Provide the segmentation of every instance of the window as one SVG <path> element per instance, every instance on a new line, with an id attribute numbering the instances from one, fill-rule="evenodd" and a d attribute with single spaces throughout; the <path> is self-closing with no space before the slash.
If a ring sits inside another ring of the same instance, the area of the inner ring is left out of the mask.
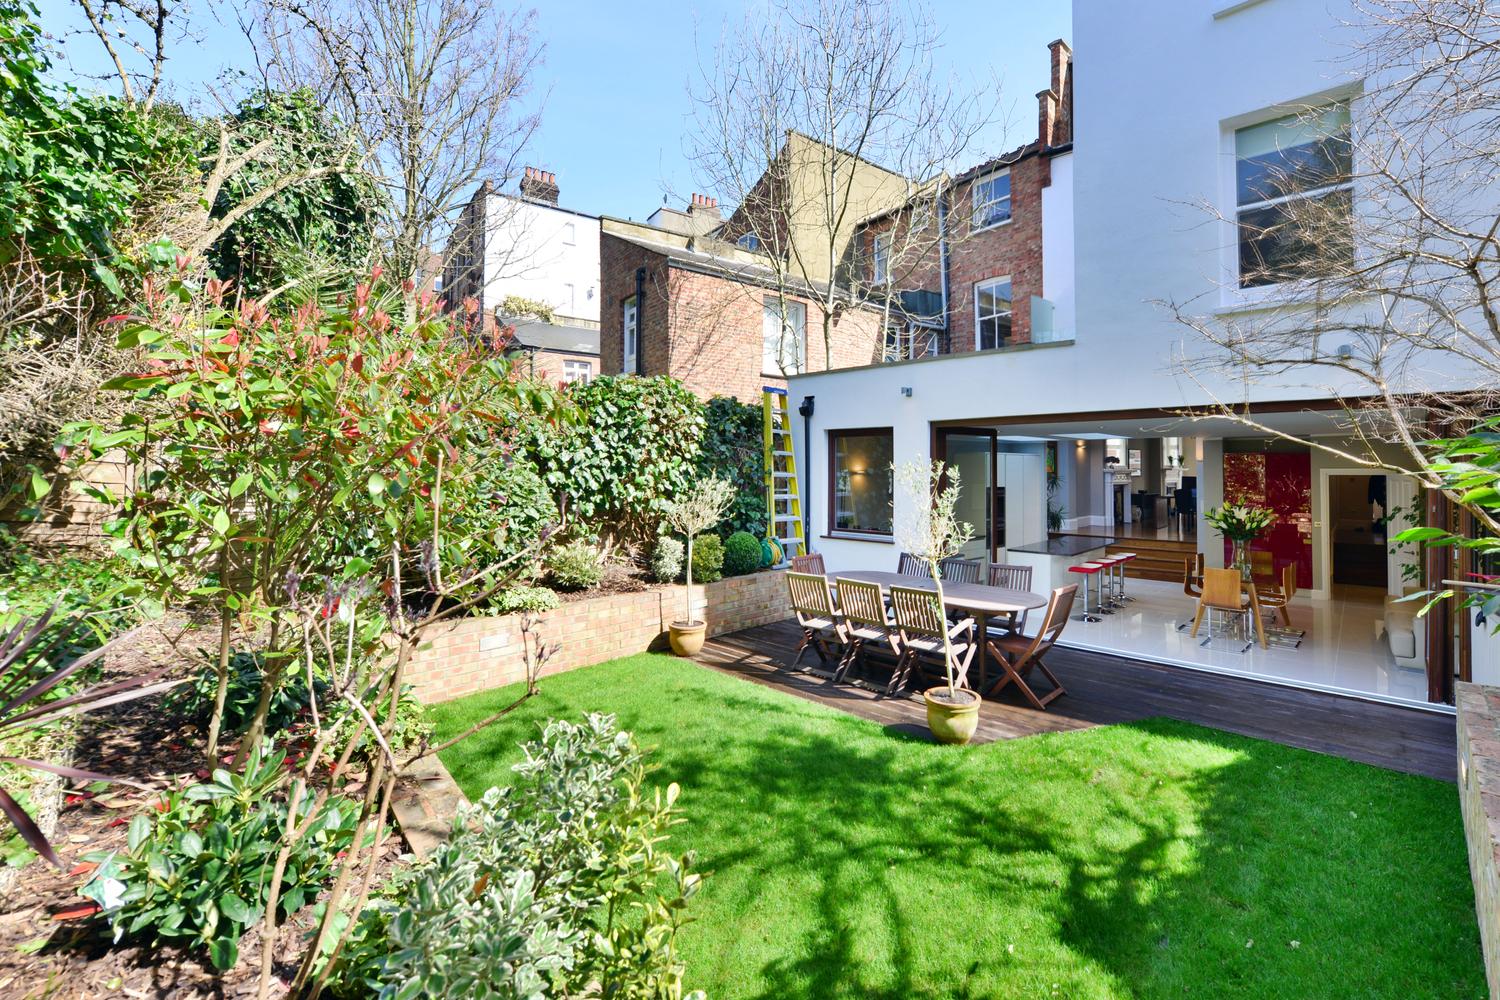
<path id="1" fill-rule="evenodd" d="M 872 241 L 872 283 L 876 285 L 884 285 L 889 279 L 889 259 L 892 236 L 890 232 L 874 234 Z"/>
<path id="2" fill-rule="evenodd" d="M 1339 265 L 1353 262 L 1350 226 L 1352 167 L 1349 108 L 1344 102 L 1309 113 L 1290 115 L 1235 131 L 1239 287 L 1247 288 L 1328 274 Z"/>
<path id="3" fill-rule="evenodd" d="M 831 479 L 830 530 L 887 535 L 892 533 L 893 473 L 894 448 L 892 429 L 830 431 Z"/>
<path id="4" fill-rule="evenodd" d="M 633 296 L 624 300 L 622 320 L 623 340 L 623 372 L 627 374 L 638 373 L 637 354 L 639 347 L 638 324 L 638 312 L 636 298 Z"/>
<path id="5" fill-rule="evenodd" d="M 563 360 L 563 382 L 568 383 L 581 382 L 586 383 L 592 378 L 592 362 L 577 360 Z"/>
<path id="6" fill-rule="evenodd" d="M 883 361 L 888 362 L 908 360 L 924 357 L 935 357 L 942 353 L 941 331 L 915 323 L 899 321 L 892 323 L 886 330 Z"/>
<path id="7" fill-rule="evenodd" d="M 973 206 L 973 229 L 984 229 L 1009 221 L 1011 217 L 1011 181 L 1009 169 L 984 176 L 975 181 L 970 189 Z"/>
<path id="8" fill-rule="evenodd" d="M 785 316 L 781 309 L 782 300 L 775 296 L 766 296 L 763 301 L 763 373 L 796 374 L 804 371 L 806 358 L 806 307 L 804 303 L 785 299 Z"/>
<path id="9" fill-rule="evenodd" d="M 743 249 L 754 251 L 760 250 L 760 244 L 757 235 L 752 232 L 746 232 L 739 237 L 736 241 L 736 245 Z"/>
<path id="10" fill-rule="evenodd" d="M 576 229 L 574 223 L 570 222 L 563 225 L 562 236 L 562 242 L 566 245 L 576 245 Z"/>
<path id="11" fill-rule="evenodd" d="M 575 286 L 571 283 L 564 283 L 563 287 L 564 291 L 564 299 L 568 315 L 573 315 L 576 309 L 576 297 Z"/>
<path id="12" fill-rule="evenodd" d="M 1012 314 L 1012 291 L 1009 277 L 980 282 L 975 285 L 975 325 L 977 350 L 989 350 L 1006 346 L 1011 336 Z"/>

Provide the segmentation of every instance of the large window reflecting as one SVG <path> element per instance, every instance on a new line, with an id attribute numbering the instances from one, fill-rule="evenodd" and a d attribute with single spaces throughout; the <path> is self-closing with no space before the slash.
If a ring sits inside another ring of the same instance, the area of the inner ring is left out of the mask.
<path id="1" fill-rule="evenodd" d="M 890 535 L 892 531 L 893 473 L 894 448 L 892 429 L 865 429 L 830 432 L 831 457 L 831 481 L 830 530 Z"/>

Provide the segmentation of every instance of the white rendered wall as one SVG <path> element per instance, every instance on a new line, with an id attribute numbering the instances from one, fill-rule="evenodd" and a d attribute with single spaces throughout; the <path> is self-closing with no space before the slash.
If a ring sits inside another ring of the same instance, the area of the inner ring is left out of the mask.
<path id="1" fill-rule="evenodd" d="M 503 298 L 514 295 L 550 304 L 560 319 L 577 319 L 599 323 L 600 227 L 598 218 L 497 194 L 488 205 L 488 217 L 493 219 L 487 241 L 484 300 L 488 308 L 499 304 Z"/>
<path id="2" fill-rule="evenodd" d="M 1070 152 L 1050 159 L 1050 185 L 1042 190 L 1043 297 L 1053 305 L 1053 326 L 1049 340 L 1074 340 L 1076 328 L 1075 277 L 1075 222 L 1073 202 L 1073 156 Z"/>

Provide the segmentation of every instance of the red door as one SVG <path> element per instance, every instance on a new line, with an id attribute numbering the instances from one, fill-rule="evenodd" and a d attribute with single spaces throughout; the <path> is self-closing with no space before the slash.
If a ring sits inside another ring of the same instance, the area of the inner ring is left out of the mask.
<path id="1" fill-rule="evenodd" d="M 1292 564 L 1297 567 L 1298 588 L 1312 588 L 1311 505 L 1311 478 L 1310 455 L 1306 453 L 1265 452 L 1261 453 L 1232 453 L 1224 455 L 1224 491 L 1226 503 L 1252 505 L 1271 509 L 1277 516 L 1276 522 L 1250 546 L 1252 553 L 1270 553 L 1270 576 L 1278 580 L 1285 565 Z M 1226 565 L 1232 556 L 1232 545 L 1225 541 Z"/>

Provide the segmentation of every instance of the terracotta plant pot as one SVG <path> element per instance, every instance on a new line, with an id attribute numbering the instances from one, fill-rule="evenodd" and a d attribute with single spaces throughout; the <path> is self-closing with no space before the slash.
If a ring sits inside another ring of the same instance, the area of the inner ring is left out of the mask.
<path id="1" fill-rule="evenodd" d="M 948 695 L 948 687 L 937 687 L 924 692 L 929 727 L 937 741 L 946 744 L 962 745 L 970 742 L 977 728 L 981 698 L 976 692 L 960 688 L 957 693 L 961 701 L 953 702 L 933 698 L 935 694 Z"/>
<path id="2" fill-rule="evenodd" d="M 702 621 L 687 622 L 675 621 L 669 624 L 669 637 L 671 648 L 676 655 L 683 657 L 695 656 L 702 650 L 706 636 L 706 622 Z"/>

